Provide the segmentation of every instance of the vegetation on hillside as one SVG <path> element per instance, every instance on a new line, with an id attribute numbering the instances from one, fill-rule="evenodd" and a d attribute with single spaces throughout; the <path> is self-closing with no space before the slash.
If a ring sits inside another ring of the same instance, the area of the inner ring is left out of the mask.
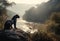
<path id="1" fill-rule="evenodd" d="M 6 20 L 8 15 L 7 14 L 7 8 L 6 10 L 7 7 L 12 5 L 12 3 L 10 3 L 6 0 L 0 0 L 0 28 L 1 30 L 4 26 L 4 24 Z"/>

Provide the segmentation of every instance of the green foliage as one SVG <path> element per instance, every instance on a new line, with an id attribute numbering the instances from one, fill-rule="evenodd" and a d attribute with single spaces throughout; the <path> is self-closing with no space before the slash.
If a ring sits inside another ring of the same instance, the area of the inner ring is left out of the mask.
<path id="1" fill-rule="evenodd" d="M 4 7 L 2 8 L 12 5 L 12 3 L 10 3 L 6 0 L 0 0 L 0 6 Z"/>

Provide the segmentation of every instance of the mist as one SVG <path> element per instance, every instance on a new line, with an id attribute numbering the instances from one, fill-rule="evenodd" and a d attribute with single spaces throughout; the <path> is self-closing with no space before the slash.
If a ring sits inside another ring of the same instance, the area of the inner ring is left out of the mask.
<path id="1" fill-rule="evenodd" d="M 59 6 L 60 8 L 59 3 L 60 5 L 59 1 L 60 2 L 59 0 L 49 0 L 51 1 L 40 3 L 42 4 L 35 6 L 38 8 L 33 7 L 26 11 L 23 17 L 24 20 L 31 22 L 43 23 L 47 20 L 48 20 L 52 13 L 52 12 L 56 12 L 54 11 L 59 12 L 60 10 Z"/>

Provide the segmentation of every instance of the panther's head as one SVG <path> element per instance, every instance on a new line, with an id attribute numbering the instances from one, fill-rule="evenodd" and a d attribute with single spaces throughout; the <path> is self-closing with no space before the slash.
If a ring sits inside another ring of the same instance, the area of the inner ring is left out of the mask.
<path id="1" fill-rule="evenodd" d="M 16 18 L 20 18 L 20 16 L 16 14 L 15 16 Z"/>

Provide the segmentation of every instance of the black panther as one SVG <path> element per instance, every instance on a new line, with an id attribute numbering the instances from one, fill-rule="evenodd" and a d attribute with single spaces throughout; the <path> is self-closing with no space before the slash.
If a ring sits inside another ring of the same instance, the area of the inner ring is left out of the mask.
<path id="1" fill-rule="evenodd" d="M 12 27 L 13 24 L 14 26 L 14 28 L 17 29 L 16 26 L 16 22 L 18 17 L 19 18 L 21 17 L 18 15 L 17 15 L 13 16 L 14 17 L 10 20 L 7 20 L 4 25 L 4 30 L 9 29 L 13 28 Z"/>
<path id="2" fill-rule="evenodd" d="M 14 15 L 16 16 L 12 16 L 14 17 L 10 20 L 12 20 L 12 24 L 14 24 L 14 28 L 16 29 L 16 24 L 17 18 L 20 18 L 19 15 Z"/>

